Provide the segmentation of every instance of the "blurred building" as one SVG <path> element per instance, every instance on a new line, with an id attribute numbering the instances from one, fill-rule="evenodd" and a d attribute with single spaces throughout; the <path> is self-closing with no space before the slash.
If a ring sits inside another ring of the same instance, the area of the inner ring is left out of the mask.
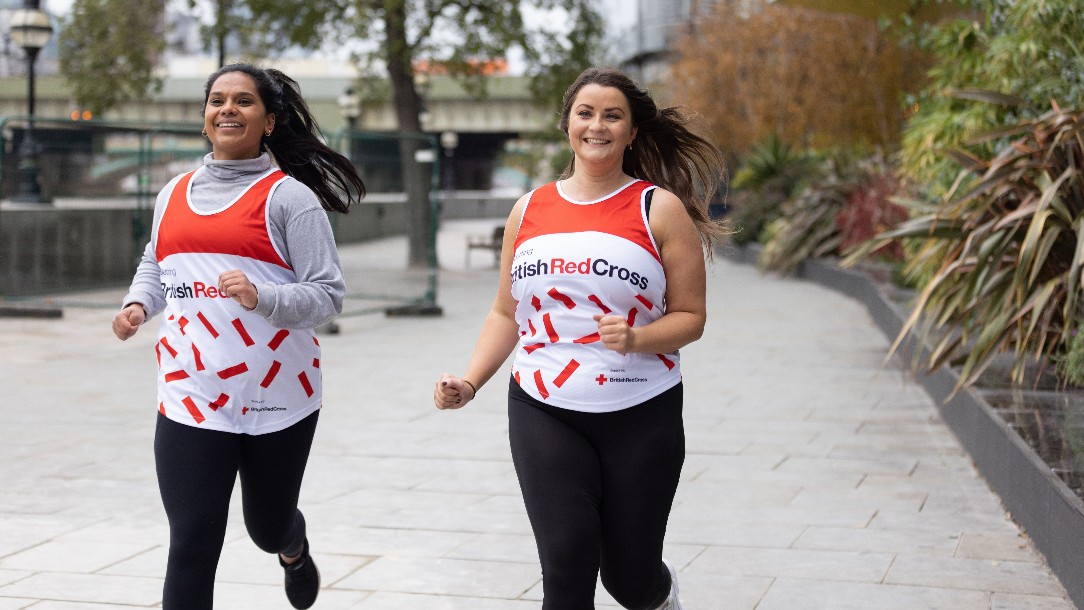
<path id="1" fill-rule="evenodd" d="M 893 16 L 912 11 L 910 0 L 881 0 L 873 1 L 839 0 L 633 0 L 599 0 L 602 14 L 607 25 L 609 46 L 612 55 L 606 59 L 633 75 L 644 84 L 664 83 L 667 79 L 670 62 L 674 59 L 674 47 L 683 34 L 695 31 L 700 16 L 711 11 L 714 5 L 725 2 L 739 5 L 746 11 L 755 11 L 757 6 L 775 3 L 831 12 L 844 12 L 868 17 Z M 926 5 L 914 8 L 913 16 L 924 18 L 934 18 L 938 15 L 960 10 L 940 5 Z M 634 10 L 630 10 L 629 4 L 634 4 Z"/>
<path id="2" fill-rule="evenodd" d="M 664 82 L 667 77 L 674 47 L 678 38 L 693 26 L 697 14 L 709 9 L 712 4 L 722 0 L 635 0 L 635 10 L 629 10 L 629 0 L 601 0 L 602 13 L 608 25 L 610 46 L 613 62 L 645 84 Z"/>

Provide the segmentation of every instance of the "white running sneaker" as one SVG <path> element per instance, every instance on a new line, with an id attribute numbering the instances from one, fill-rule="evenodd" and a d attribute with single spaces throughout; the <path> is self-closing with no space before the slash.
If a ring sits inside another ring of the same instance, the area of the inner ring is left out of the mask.
<path id="1" fill-rule="evenodd" d="M 671 579 L 671 587 L 669 596 L 657 610 L 683 610 L 679 595 L 679 589 L 678 585 L 677 572 L 673 565 L 668 560 L 663 559 L 664 564 L 670 573 Z"/>

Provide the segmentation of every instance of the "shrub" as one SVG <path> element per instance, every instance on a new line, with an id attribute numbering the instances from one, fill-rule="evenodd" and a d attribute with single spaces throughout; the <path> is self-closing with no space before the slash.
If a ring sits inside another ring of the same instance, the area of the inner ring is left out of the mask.
<path id="1" fill-rule="evenodd" d="M 1084 107 L 1084 47 L 1079 42 L 1084 34 L 1084 4 L 1077 0 L 1020 1 L 1016 0 L 967 0 L 975 14 L 917 27 L 911 36 L 917 46 L 938 60 L 928 73 L 929 85 L 909 104 L 913 113 L 904 130 L 901 160 L 904 173 L 939 197 L 949 191 L 958 173 L 967 166 L 948 152 L 977 136 L 1039 117 L 1049 108 L 1050 100 L 1058 100 L 1067 107 Z M 992 138 L 979 152 L 985 156 L 992 153 L 1000 142 Z"/>
<path id="2" fill-rule="evenodd" d="M 850 265 L 877 247 L 894 240 L 918 240 L 915 256 L 908 264 L 909 273 L 934 273 L 924 285 L 893 349 L 912 331 L 931 349 L 926 365 L 932 370 L 946 363 L 961 366 L 960 387 L 972 384 L 1000 352 L 1012 352 L 1015 356 L 1011 380 L 1022 383 L 1027 364 L 1035 360 L 1048 363 L 1072 352 L 1072 332 L 1082 324 L 1081 274 L 1084 269 L 1084 146 L 1082 115 L 1064 112 L 1056 107 L 1040 117 L 991 134 L 974 145 L 981 146 L 991 140 L 1003 142 L 989 158 L 961 149 L 956 157 L 969 167 L 957 178 L 955 186 L 938 206 L 916 206 L 916 217 L 866 243 L 843 262 Z"/>
<path id="3" fill-rule="evenodd" d="M 878 234 L 893 228 L 908 218 L 907 210 L 901 205 L 894 203 L 891 199 L 900 189 L 900 182 L 893 171 L 880 159 L 872 161 L 865 175 L 850 193 L 847 200 L 835 218 L 836 228 L 840 235 L 839 251 L 843 253 L 853 249 Z M 904 255 L 902 244 L 891 242 L 874 251 L 873 256 L 894 262 L 903 261 Z"/>
<path id="4" fill-rule="evenodd" d="M 812 183 L 799 194 L 782 205 L 782 213 L 769 227 L 770 235 L 758 260 L 761 269 L 789 273 L 806 259 L 830 255 L 837 255 L 906 219 L 906 209 L 890 200 L 900 186 L 892 171 L 879 155 L 853 162 L 844 154 L 826 160 L 821 171 Z M 886 243 L 876 250 L 876 256 L 893 260 L 902 259 L 902 250 L 898 244 Z"/>
<path id="5" fill-rule="evenodd" d="M 794 194 L 816 166 L 816 161 L 813 155 L 798 150 L 775 137 L 772 137 L 755 147 L 745 160 L 744 164 L 734 177 L 732 184 L 733 190 L 730 203 L 737 232 L 732 239 L 739 244 L 757 242 L 765 228 L 780 215 L 782 204 Z"/>

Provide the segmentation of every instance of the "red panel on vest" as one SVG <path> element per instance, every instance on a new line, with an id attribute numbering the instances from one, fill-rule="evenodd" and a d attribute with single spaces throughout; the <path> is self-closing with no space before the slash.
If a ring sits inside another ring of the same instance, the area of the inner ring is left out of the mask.
<path id="1" fill-rule="evenodd" d="M 642 194 L 652 184 L 639 179 L 606 199 L 590 204 L 578 204 L 570 202 L 561 196 L 555 183 L 549 183 L 535 190 L 531 197 L 523 216 L 515 241 L 516 248 L 530 238 L 546 234 L 592 231 L 608 233 L 628 240 L 642 247 L 656 259 L 662 261 L 649 235 L 642 210 Z"/>
<path id="2" fill-rule="evenodd" d="M 194 172 L 183 175 L 174 186 L 159 226 L 156 244 L 156 257 L 159 262 L 171 254 L 184 253 L 211 253 L 241 256 L 289 268 L 272 244 L 267 228 L 266 209 L 268 195 L 272 187 L 287 176 L 281 170 L 275 170 L 252 185 L 229 207 L 213 214 L 203 215 L 195 213 L 188 204 L 187 191 Z"/>

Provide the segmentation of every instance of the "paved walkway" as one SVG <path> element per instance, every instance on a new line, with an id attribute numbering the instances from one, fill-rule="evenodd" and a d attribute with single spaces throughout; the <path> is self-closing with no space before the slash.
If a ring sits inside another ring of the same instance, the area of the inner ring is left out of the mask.
<path id="1" fill-rule="evenodd" d="M 704 338 L 684 351 L 688 453 L 669 529 L 667 555 L 679 566 L 683 598 L 689 610 L 915 609 L 1071 610 L 1059 584 L 980 478 L 920 387 L 909 380 L 897 361 L 881 366 L 888 342 L 857 302 L 810 283 L 767 276 L 725 260 L 715 263 L 709 282 L 710 321 Z M 437 412 L 431 405 L 431 386 L 441 372 L 462 370 L 498 278 L 492 267 L 463 269 L 462 231 L 478 227 L 458 224 L 442 236 L 441 255 L 452 267 L 440 273 L 441 318 L 343 317 L 340 334 L 322 337 L 326 400 L 302 496 L 313 550 L 325 580 L 317 609 L 537 610 L 541 594 L 538 563 L 507 448 L 502 382 L 485 387 L 476 402 L 461 412 Z M 109 308 L 74 307 L 60 320 L 0 319 L 0 588 L 0 609 L 57 610 L 158 606 L 168 538 L 152 464 L 154 369 L 151 328 L 124 344 L 111 337 Z M 218 609 L 286 609 L 277 562 L 247 540 L 236 501 L 216 587 Z M 381 254 L 369 245 L 344 248 L 344 261 Z M 84 301 L 115 302 L 121 293 L 113 291 L 83 296 Z M 616 607 L 600 588 L 598 607 Z"/>

